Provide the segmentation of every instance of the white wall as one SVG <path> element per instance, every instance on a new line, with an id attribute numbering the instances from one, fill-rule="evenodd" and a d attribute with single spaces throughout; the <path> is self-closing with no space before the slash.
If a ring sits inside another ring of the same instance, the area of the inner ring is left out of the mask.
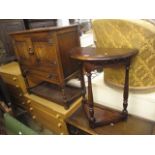
<path id="1" fill-rule="evenodd" d="M 103 78 L 103 74 L 101 74 L 94 79 L 92 83 L 93 87 L 94 97 L 94 101 L 97 103 L 103 104 L 103 105 L 107 106 L 120 110 L 122 110 L 123 106 L 123 91 L 109 87 L 110 86 L 105 85 Z M 129 94 L 129 98 L 128 113 L 131 114 L 145 118 L 151 120 L 155 121 L 155 92 L 153 93 L 148 93 L 146 94 L 130 92 Z"/>
<path id="2" fill-rule="evenodd" d="M 60 26 L 68 26 L 69 24 L 69 19 L 58 19 L 57 21 L 57 25 Z"/>

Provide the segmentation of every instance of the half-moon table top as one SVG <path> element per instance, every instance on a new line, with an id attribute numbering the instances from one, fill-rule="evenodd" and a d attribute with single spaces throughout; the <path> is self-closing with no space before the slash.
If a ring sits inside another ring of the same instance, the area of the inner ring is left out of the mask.
<path id="1" fill-rule="evenodd" d="M 72 49 L 70 55 L 71 53 L 71 58 L 81 61 L 104 61 L 119 60 L 129 58 L 135 56 L 138 52 L 138 50 L 137 49 L 123 48 L 103 48 L 87 47 L 77 47 Z"/>

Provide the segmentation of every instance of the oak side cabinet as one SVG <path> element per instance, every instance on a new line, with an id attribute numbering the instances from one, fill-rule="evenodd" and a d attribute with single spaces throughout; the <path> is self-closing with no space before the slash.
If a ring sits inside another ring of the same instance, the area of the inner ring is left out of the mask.
<path id="1" fill-rule="evenodd" d="M 50 100 L 58 103 L 64 105 L 66 109 L 70 107 L 68 106 L 76 99 L 81 96 L 81 89 L 77 88 L 71 88 L 66 86 L 67 81 L 72 77 L 77 75 L 78 77 L 79 65 L 75 61 L 70 58 L 70 50 L 75 47 L 80 47 L 79 30 L 79 25 L 69 25 L 71 26 L 59 27 L 55 27 L 36 29 L 18 32 L 10 34 L 12 38 L 14 46 L 18 61 L 20 65 L 29 93 L 33 93 Z"/>

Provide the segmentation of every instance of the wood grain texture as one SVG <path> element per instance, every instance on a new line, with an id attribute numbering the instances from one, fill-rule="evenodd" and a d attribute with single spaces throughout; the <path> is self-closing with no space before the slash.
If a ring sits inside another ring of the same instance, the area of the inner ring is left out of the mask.
<path id="1" fill-rule="evenodd" d="M 71 106 L 68 110 L 66 110 L 61 106 L 56 103 L 50 101 L 42 98 L 35 95 L 24 94 L 27 101 L 26 103 L 28 104 L 29 108 L 28 110 L 31 115 L 32 119 L 33 119 L 41 124 L 42 124 L 43 127 L 48 129 L 52 131 L 56 134 L 68 134 L 68 132 L 65 120 L 66 120 L 66 118 L 70 116 L 80 107 L 81 103 L 81 98 L 76 100 Z"/>
<path id="2" fill-rule="evenodd" d="M 14 46 L 19 63 L 24 77 L 26 82 L 26 86 L 28 90 L 38 85 L 42 82 L 46 82 L 57 85 L 59 89 L 61 89 L 63 99 L 65 108 L 69 108 L 68 103 L 67 105 L 66 95 L 64 91 L 67 80 L 73 74 L 76 72 L 78 76 L 77 70 L 79 70 L 79 65 L 75 61 L 70 58 L 70 50 L 75 47 L 80 47 L 79 32 L 78 25 L 70 25 L 72 26 L 60 27 L 56 27 L 40 29 L 29 30 L 15 33 L 11 34 L 13 40 Z"/>
<path id="3" fill-rule="evenodd" d="M 87 105 L 84 105 L 84 109 L 89 122 L 90 127 L 93 128 L 104 125 L 111 122 L 112 123 L 120 121 L 125 119 L 128 115 L 127 107 L 128 105 L 128 96 L 129 70 L 131 58 L 137 54 L 139 50 L 134 49 L 118 48 L 97 48 L 89 47 L 83 48 L 77 47 L 71 50 L 71 58 L 75 60 L 80 63 L 83 69 L 84 70 L 88 80 L 88 86 L 87 90 L 88 92 L 88 96 Z M 125 66 L 125 78 L 124 82 L 123 105 L 123 111 L 119 114 L 115 115 L 114 111 L 110 113 L 109 112 L 105 112 L 105 110 L 97 108 L 95 108 L 93 98 L 91 79 L 92 71 L 100 69 L 106 67 L 110 67 L 114 64 L 116 66 L 121 65 Z M 101 115 L 101 111 L 107 114 L 105 115 Z M 82 87 L 84 87 L 83 83 L 81 80 Z M 83 100 L 85 100 L 84 94 L 83 96 Z M 94 109 L 96 109 L 96 112 L 94 112 Z M 84 74 L 80 76 L 84 76 Z"/>
<path id="4" fill-rule="evenodd" d="M 89 127 L 89 124 L 86 117 L 85 116 L 84 112 L 81 107 L 70 117 L 66 120 L 68 124 L 73 126 L 77 128 L 77 129 L 81 129 L 84 132 L 88 134 L 95 135 L 150 135 L 154 133 L 153 131 L 154 123 L 155 122 L 150 121 L 140 118 L 130 115 L 129 115 L 127 120 L 119 122 L 120 123 L 106 125 L 101 127 L 96 127 L 98 128 L 93 129 Z M 79 132 L 79 134 L 82 134 L 82 132 Z"/>
<path id="5" fill-rule="evenodd" d="M 22 77 L 20 68 L 18 63 L 16 62 L 11 62 L 11 63 L 4 65 L 0 67 L 0 74 L 3 79 L 5 83 L 12 85 L 16 88 L 18 89 L 19 87 L 23 93 L 26 93 L 27 92 L 26 87 L 24 80 L 24 78 Z"/>
<path id="6" fill-rule="evenodd" d="M 106 61 L 119 60 L 127 58 L 132 57 L 138 53 L 138 50 L 137 49 L 121 48 L 94 48 L 90 47 L 82 48 L 76 47 L 78 48 L 74 48 L 71 52 L 71 58 L 82 61 L 92 61 L 90 62 L 94 61 L 98 62 L 102 61 Z"/>

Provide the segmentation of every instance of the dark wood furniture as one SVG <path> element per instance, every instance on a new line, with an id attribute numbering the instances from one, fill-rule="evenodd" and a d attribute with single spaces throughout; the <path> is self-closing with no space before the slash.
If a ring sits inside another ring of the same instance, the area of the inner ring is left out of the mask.
<path id="1" fill-rule="evenodd" d="M 12 44 L 11 37 L 10 38 L 9 33 L 22 30 L 25 30 L 25 26 L 23 20 L 21 19 L 1 19 L 0 22 L 0 39 L 2 42 L 6 51 L 6 55 L 12 55 L 10 56 L 14 55 L 14 49 Z"/>
<path id="2" fill-rule="evenodd" d="M 50 27 L 57 26 L 57 19 L 25 19 L 23 20 L 25 25 L 26 29 L 32 29 L 37 28 Z"/>
<path id="3" fill-rule="evenodd" d="M 60 104 L 65 105 L 65 108 L 68 108 L 72 101 L 81 96 L 81 89 L 73 87 L 71 88 L 66 85 L 67 81 L 73 77 L 78 76 L 79 72 L 79 67 L 77 63 L 71 59 L 69 53 L 72 48 L 76 47 L 80 47 L 79 32 L 78 25 L 70 25 L 72 26 L 60 27 L 56 27 L 37 29 L 30 30 L 19 32 L 13 33 L 11 34 L 13 41 L 14 46 L 19 63 L 24 77 L 26 82 L 27 88 L 30 93 L 33 93 L 50 100 Z M 62 97 L 59 96 L 62 95 Z"/>
<path id="4" fill-rule="evenodd" d="M 155 134 L 154 129 L 154 122 L 141 118 L 128 114 L 128 119 L 124 121 L 121 121 L 115 124 L 107 124 L 107 125 L 95 128 L 94 129 L 90 128 L 89 124 L 82 107 L 81 107 L 75 112 L 66 120 L 69 131 L 69 134 L 76 135 L 116 135 L 150 135 Z M 97 105 L 101 108 L 107 108 L 100 105 Z"/>
<path id="5" fill-rule="evenodd" d="M 84 78 L 82 78 L 83 92 L 83 105 L 87 116 L 89 121 L 90 127 L 94 128 L 99 126 L 104 125 L 111 123 L 115 123 L 126 118 L 127 118 L 128 111 L 127 113 L 128 99 L 128 91 L 129 71 L 130 61 L 132 57 L 136 55 L 139 52 L 135 49 L 119 49 L 113 48 L 109 49 L 97 48 L 93 48 L 87 47 L 89 48 L 74 48 L 71 52 L 71 57 L 81 63 L 81 68 L 83 68 L 88 79 L 88 102 L 86 99 L 85 95 L 85 91 Z M 94 105 L 93 97 L 91 79 L 91 75 L 92 77 L 91 71 L 102 68 L 103 67 L 115 66 L 118 65 L 124 65 L 125 67 L 125 75 L 124 90 L 123 99 L 124 97 L 123 104 L 123 110 L 121 113 L 117 111 L 113 110 L 113 111 L 102 108 L 102 109 L 96 105 Z"/>
<path id="6" fill-rule="evenodd" d="M 9 34 L 9 33 L 13 32 L 18 31 L 29 29 L 39 28 L 48 27 L 56 26 L 57 24 L 57 19 L 1 19 L 0 22 L 0 39 L 2 42 L 6 51 L 6 55 L 9 56 L 15 55 L 15 52 L 13 47 L 11 38 Z"/>

